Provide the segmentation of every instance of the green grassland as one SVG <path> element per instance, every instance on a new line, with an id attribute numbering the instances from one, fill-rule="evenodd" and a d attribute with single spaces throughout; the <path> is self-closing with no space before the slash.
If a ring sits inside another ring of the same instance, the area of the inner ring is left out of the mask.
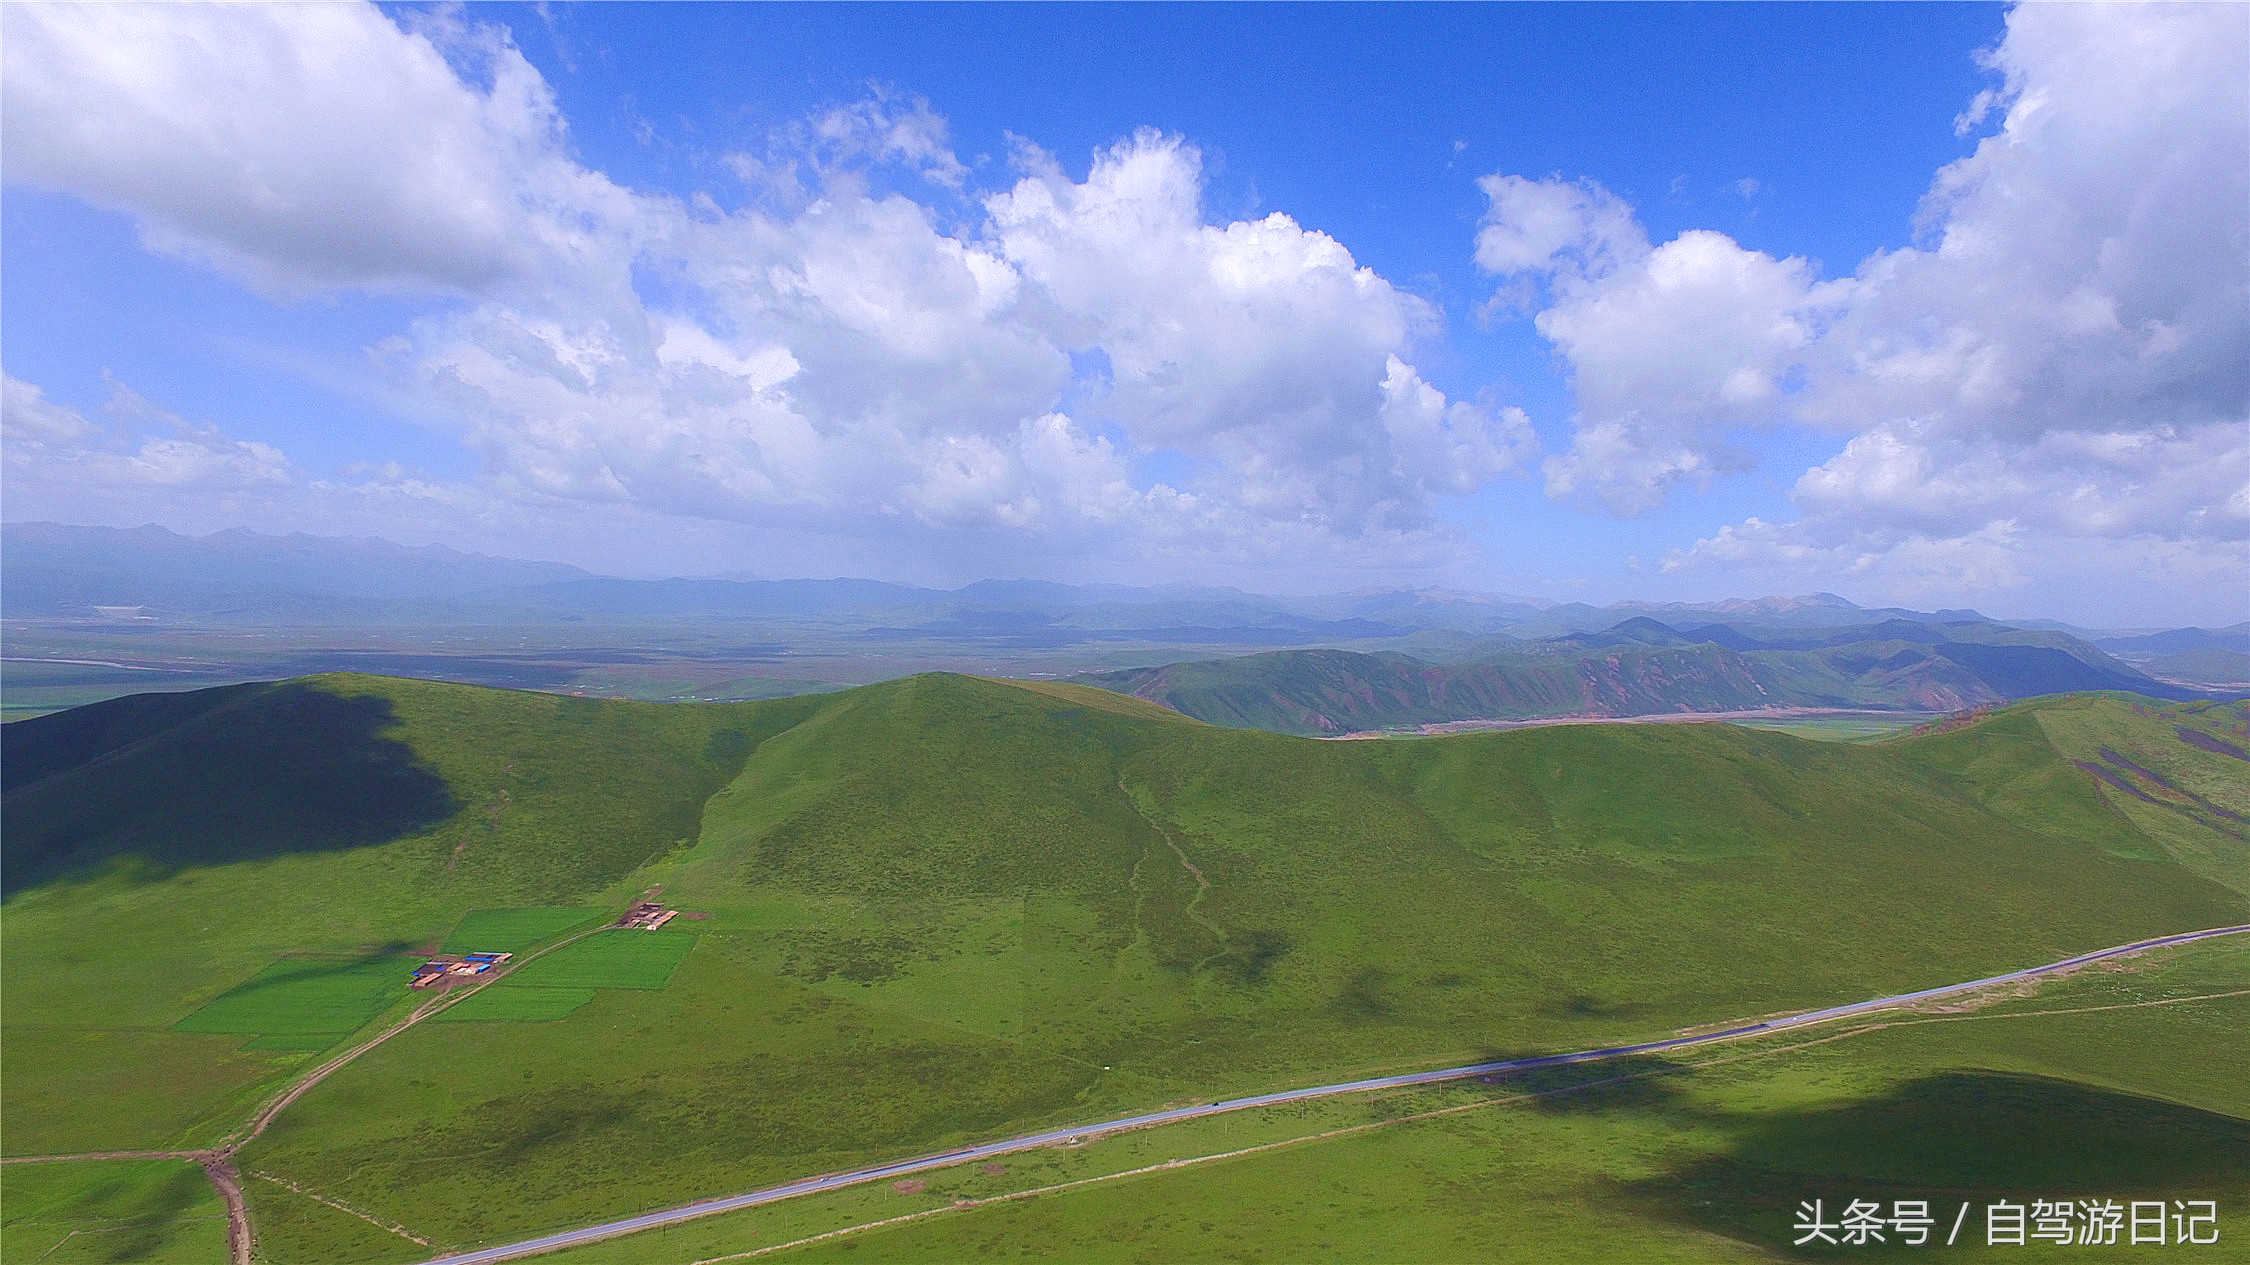
<path id="1" fill-rule="evenodd" d="M 2134 705 L 2124 709 L 2090 707 L 2085 699 L 2036 711 L 2042 733 L 2059 753 L 2102 780 L 2105 801 L 2184 865 L 2239 890 L 2250 890 L 2250 849 L 2239 846 L 2250 839 L 2250 728 L 2243 706 L 2191 705 L 2175 708 Z"/>
<path id="2" fill-rule="evenodd" d="M 319 1260 L 348 1265 L 400 1265 L 427 1260 L 430 1249 L 334 1204 L 303 1194 L 270 1178 L 251 1175 L 245 1183 L 255 1200 L 258 1260 L 267 1261 Z M 202 1258 L 215 1264 L 225 1260 L 223 1244 L 218 1254 Z"/>
<path id="3" fill-rule="evenodd" d="M 316 1056 L 175 1027 L 285 954 L 363 957 L 476 937 L 563 935 L 661 883 L 667 904 L 711 914 L 688 930 L 599 932 L 549 954 L 372 1052 L 292 1106 L 241 1161 L 451 1248 L 489 1242 L 945 1145 L 1188 1099 L 1661 1035 L 1676 1028 L 1953 982 L 2153 934 L 2250 920 L 2250 848 L 2234 821 L 2245 710 L 2090 695 L 2018 705 L 1963 727 L 1870 743 L 1818 742 L 1731 726 L 1560 726 L 1399 743 L 1328 743 L 1206 726 L 1137 700 L 1080 687 L 928 675 L 815 698 L 672 707 L 351 677 L 289 683 L 127 715 L 73 713 L 8 727 L 8 798 L 11 886 L 1 927 L 9 1067 L 1 1120 L 9 1153 L 192 1143 L 226 1131 L 252 1097 Z M 274 813 L 228 857 L 222 832 L 176 802 L 190 782 L 256 777 L 256 753 L 289 728 L 263 708 L 321 725 L 335 751 L 242 792 Z M 412 791 L 379 838 L 313 804 L 331 783 L 365 796 Z M 323 1260 L 321 1215 L 298 1206 L 272 1260 Z M 2102 747 L 2166 781 L 2129 794 Z M 153 1087 L 95 1107 L 73 1091 L 88 1082 Z M 260 1181 L 248 1190 L 258 1211 L 291 1191 Z"/>
<path id="4" fill-rule="evenodd" d="M 567 905 L 555 918 L 581 919 L 587 900 L 622 905 L 626 874 L 693 838 L 702 800 L 731 777 L 766 730 L 792 722 L 791 700 L 740 708 L 616 704 L 424 682 L 347 676 L 108 703 L 5 730 L 7 900 L 0 939 L 9 966 L 0 982 L 9 1071 L 0 1116 L 10 1153 L 203 1145 L 232 1128 L 245 1105 L 314 1056 L 310 1051 L 243 1050 L 247 1040 L 174 1030 L 190 1014 L 285 954 L 359 956 L 440 944 L 469 911 Z M 404 787 L 413 814 L 385 802 L 373 817 L 396 837 L 371 836 L 367 821 L 336 823 L 333 804 L 374 801 Z M 433 800 L 453 805 L 432 824 L 418 814 Z"/>
<path id="5" fill-rule="evenodd" d="M 2214 1198 L 2221 1209 L 2222 1245 L 2195 1249 L 2194 1260 L 2250 1260 L 2233 1208 L 2250 1189 L 2250 1087 L 2239 1074 L 2241 1038 L 2250 1017 L 2250 948 L 2220 942 L 2170 951 L 2122 970 L 2087 973 L 1966 1014 L 1893 1015 L 1837 1041 L 1815 1032 L 1523 1079 L 1249 1112 L 1008 1157 L 998 1172 L 971 1165 L 924 1174 L 927 1188 L 907 1193 L 880 1183 L 632 1236 L 546 1258 L 560 1265 L 682 1265 L 867 1226 L 872 1228 L 778 1252 L 783 1261 L 1046 1259 L 1097 1261 L 1740 1261 L 1907 1255 L 1913 1248 L 1791 1251 L 1797 1200 L 1922 1199 L 1949 1219 L 1961 1203 L 2044 1198 Z M 2065 1257 L 2064 1248 L 1983 1248 L 1978 1220 L 1955 1251 L 1971 1256 Z"/>
<path id="6" fill-rule="evenodd" d="M 199 1265 L 226 1261 L 225 1211 L 215 1191 L 197 1166 L 183 1161 L 109 1160 L 0 1167 L 0 1260 L 61 1265 L 86 1265 L 93 1262 L 147 1262 L 151 1265 Z"/>

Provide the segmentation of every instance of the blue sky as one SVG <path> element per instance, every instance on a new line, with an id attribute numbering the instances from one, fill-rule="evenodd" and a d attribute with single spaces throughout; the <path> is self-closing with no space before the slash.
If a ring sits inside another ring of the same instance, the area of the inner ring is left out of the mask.
<path id="1" fill-rule="evenodd" d="M 2059 13 L 1976 5 L 1564 6 L 472 6 L 465 9 L 8 10 L 1 308 L 8 390 L 6 517 L 372 534 L 639 572 L 844 573 L 954 584 L 985 576 L 1218 581 L 1279 590 L 1430 584 L 1591 600 L 1809 592 L 2121 624 L 2239 620 L 2250 602 L 2244 95 L 2250 11 L 2231 6 Z"/>

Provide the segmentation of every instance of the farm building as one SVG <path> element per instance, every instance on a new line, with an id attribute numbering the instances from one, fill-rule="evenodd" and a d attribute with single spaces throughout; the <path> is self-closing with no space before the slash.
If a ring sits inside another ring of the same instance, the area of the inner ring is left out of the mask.
<path id="1" fill-rule="evenodd" d="M 633 905 L 613 924 L 620 928 L 636 928 L 653 931 L 678 916 L 678 911 L 664 908 L 655 902 L 643 901 Z"/>
<path id="2" fill-rule="evenodd" d="M 410 987 L 420 989 L 451 986 L 473 980 L 512 958 L 511 953 L 476 953 L 463 955 L 439 955 L 428 959 L 416 967 L 410 980 Z"/>

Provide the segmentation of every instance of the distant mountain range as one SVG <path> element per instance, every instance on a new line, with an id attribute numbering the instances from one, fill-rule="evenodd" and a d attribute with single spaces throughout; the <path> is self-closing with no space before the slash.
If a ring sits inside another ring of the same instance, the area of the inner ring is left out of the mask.
<path id="1" fill-rule="evenodd" d="M 1506 643 L 1462 662 L 1436 663 L 1404 654 L 1308 649 L 1084 675 L 1077 680 L 1159 703 L 1211 723 L 1318 736 L 1468 721 L 1568 716 L 1611 717 L 1789 708 L 1953 711 L 2028 697 L 2073 691 L 2118 690 L 2177 700 L 2205 697 L 2205 692 L 2151 677 L 2077 638 L 2053 631 L 2027 631 L 1984 620 L 1890 620 L 1796 636 L 1755 634 L 1723 622 L 1680 628 L 1640 615 L 1601 631 Z"/>
<path id="2" fill-rule="evenodd" d="M 1719 623 L 1774 632 L 1851 627 L 1884 620 L 1978 620 L 1975 611 L 1870 610 L 1829 594 L 1694 604 L 1626 602 L 1606 607 L 1426 588 L 1283 598 L 1212 586 L 1071 585 L 1041 581 L 982 581 L 953 591 L 861 579 L 615 578 L 559 563 L 523 561 L 367 538 L 272 536 L 237 530 L 190 538 L 153 525 L 125 530 L 34 522 L 0 526 L 0 572 L 7 615 L 15 619 L 228 622 L 470 622 L 657 617 L 846 619 L 873 639 L 930 638 L 1017 645 L 1071 644 L 1145 633 L 1148 640 L 1207 639 L 1211 644 L 1361 642 L 1420 637 L 1412 652 L 1454 657 L 1497 635 L 1533 639 L 1609 629 L 1630 615 L 1650 615 L 1683 625 Z"/>
<path id="3" fill-rule="evenodd" d="M 2196 628 L 2173 629 L 2146 635 L 2099 637 L 2091 643 L 2157 678 L 2233 693 L 2250 693 L 2250 622 L 2215 630 Z"/>
<path id="4" fill-rule="evenodd" d="M 152 525 L 128 530 L 17 522 L 0 529 L 0 608 L 18 640 L 30 626 L 88 636 L 169 629 L 210 645 L 193 653 L 248 680 L 279 664 L 293 673 L 364 664 L 338 648 L 303 659 L 246 659 L 238 629 L 302 628 L 313 646 L 378 627 L 414 642 L 439 629 L 554 630 L 547 639 L 574 661 L 643 650 L 659 654 L 692 629 L 698 657 L 721 659 L 754 646 L 758 663 L 782 653 L 877 660 L 912 652 L 1006 671 L 1034 656 L 1058 671 L 1179 660 L 1080 677 L 1212 721 L 1297 733 L 1334 733 L 1466 720 L 1562 715 L 1621 716 L 1793 706 L 1947 710 L 2060 691 L 2119 688 L 2171 699 L 2250 689 L 2250 626 L 2107 634 L 2060 625 L 2010 626 L 1968 610 L 1868 609 L 1831 594 L 1686 603 L 1562 604 L 1433 588 L 1282 597 L 1209 586 L 1072 585 L 1032 580 L 984 581 L 951 591 L 864 579 L 614 578 L 573 567 L 369 540 L 228 531 L 193 539 Z M 132 666 L 55 668 L 121 651 L 105 643 L 91 652 L 46 648 L 43 672 L 118 676 Z M 487 679 L 449 640 L 444 676 Z M 491 683 L 529 684 L 514 673 Z M 569 688 L 577 668 L 554 677 Z"/>
<path id="5" fill-rule="evenodd" d="M 491 590 L 593 579 L 593 574 L 569 565 L 498 558 L 435 546 L 410 547 L 375 538 L 318 537 L 300 533 L 280 538 L 236 529 L 194 539 L 151 525 L 133 529 L 96 528 L 30 521 L 0 527 L 0 568 L 9 615 L 98 615 L 104 611 L 223 615 L 279 610 L 298 612 L 379 602 L 457 598 Z"/>

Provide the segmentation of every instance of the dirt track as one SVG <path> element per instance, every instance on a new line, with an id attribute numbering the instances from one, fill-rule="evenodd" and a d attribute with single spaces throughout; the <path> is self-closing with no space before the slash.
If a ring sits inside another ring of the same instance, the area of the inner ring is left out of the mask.
<path id="1" fill-rule="evenodd" d="M 56 1155 L 7 1157 L 0 1162 L 8 1164 L 135 1159 L 172 1160 L 195 1163 L 202 1169 L 226 1207 L 228 1248 L 231 1265 L 251 1265 L 254 1243 L 239 1175 L 231 1160 L 232 1146 L 222 1149 L 175 1151 L 114 1151 Z"/>
<path id="2" fill-rule="evenodd" d="M 0 1157 L 0 1164 L 133 1159 L 177 1160 L 194 1163 L 202 1168 L 226 1207 L 229 1254 L 232 1265 L 252 1265 L 255 1237 L 234 1156 L 244 1146 L 259 1137 L 279 1114 L 324 1080 L 413 1025 L 547 953 L 607 927 L 578 933 L 548 946 L 482 978 L 473 987 L 450 990 L 421 1004 L 403 1019 L 363 1043 L 331 1059 L 297 1079 L 265 1103 L 247 1122 L 212 1148 L 171 1151 L 124 1150 L 34 1156 Z"/>
<path id="3" fill-rule="evenodd" d="M 254 1242 L 238 1171 L 229 1159 L 214 1153 L 198 1162 L 225 1204 L 228 1218 L 227 1231 L 229 1254 L 232 1265 L 251 1265 Z"/>

